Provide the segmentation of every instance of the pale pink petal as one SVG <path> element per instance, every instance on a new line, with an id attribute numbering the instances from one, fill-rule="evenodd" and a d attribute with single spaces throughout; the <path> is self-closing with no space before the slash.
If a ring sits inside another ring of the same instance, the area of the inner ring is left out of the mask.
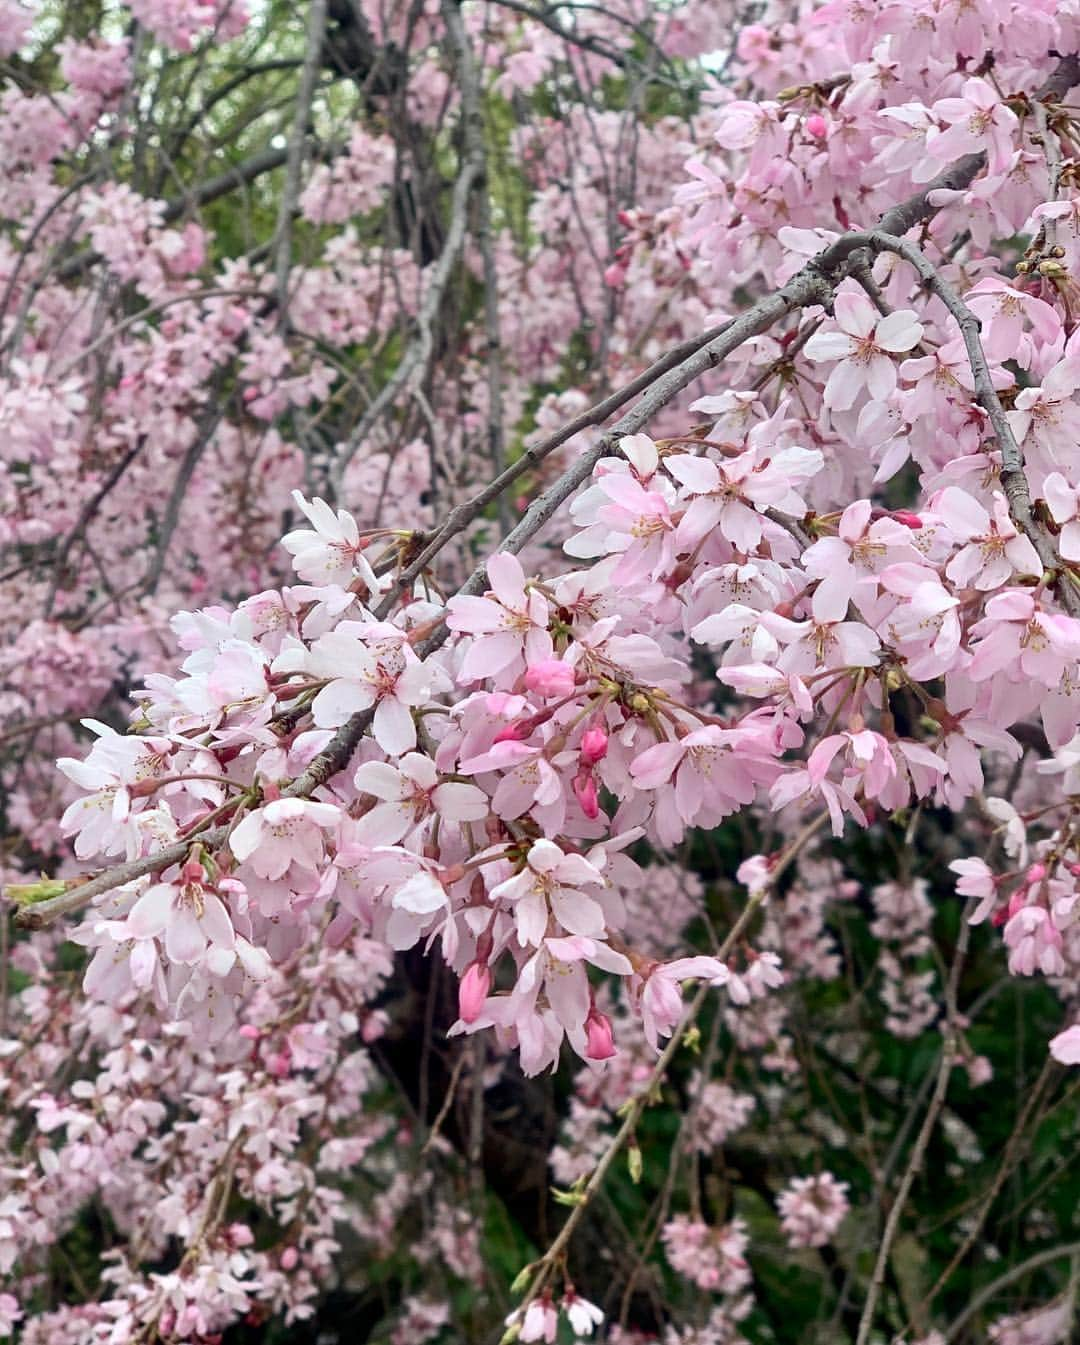
<path id="1" fill-rule="evenodd" d="M 203 912 L 201 918 L 203 931 L 213 943 L 223 948 L 231 949 L 235 941 L 235 934 L 231 920 L 226 907 L 215 893 L 204 890 L 202 897 Z"/>
<path id="2" fill-rule="evenodd" d="M 394 697 L 387 697 L 379 701 L 372 724 L 373 735 L 381 748 L 389 755 L 397 756 L 416 747 L 416 733 L 415 724 L 409 709 Z"/>
<path id="3" fill-rule="evenodd" d="M 336 728 L 341 726 L 356 712 L 370 707 L 374 697 L 370 688 L 362 683 L 343 680 L 332 681 L 318 693 L 312 703 L 312 714 L 316 726 L 322 728 Z"/>
<path id="4" fill-rule="evenodd" d="M 447 782 L 437 786 L 432 793 L 432 800 L 438 812 L 448 821 L 465 822 L 481 821 L 487 816 L 490 806 L 488 796 L 476 786 L 458 782 Z"/>
<path id="5" fill-rule="evenodd" d="M 922 324 L 917 321 L 914 311 L 905 309 L 893 312 L 881 319 L 875 330 L 874 342 L 880 349 L 894 353 L 903 353 L 913 348 L 921 340 L 924 329 Z"/>
<path id="6" fill-rule="evenodd" d="M 517 557 L 508 552 L 499 551 L 487 561 L 487 571 L 492 590 L 503 605 L 515 610 L 522 610 L 525 604 L 524 573 Z"/>
<path id="7" fill-rule="evenodd" d="M 138 939 L 145 939 L 157 936 L 164 930 L 170 918 L 174 901 L 177 896 L 177 889 L 170 884 L 160 883 L 150 887 L 141 895 L 132 908 L 127 917 L 127 928 L 132 936 Z"/>
<path id="8" fill-rule="evenodd" d="M 807 341 L 804 351 L 807 357 L 817 362 L 833 361 L 849 357 L 856 350 L 856 343 L 847 333 L 835 331 L 817 332 Z"/>
<path id="9" fill-rule="evenodd" d="M 173 963 L 191 964 L 199 960 L 206 950 L 207 939 L 192 908 L 185 903 L 176 906 L 165 932 L 165 950 L 168 957 Z"/>
<path id="10" fill-rule="evenodd" d="M 865 368 L 854 361 L 845 359 L 832 370 L 826 383 L 823 398 L 825 405 L 831 409 L 844 410 L 849 409 L 865 386 Z"/>
<path id="11" fill-rule="evenodd" d="M 407 797 L 411 791 L 401 772 L 388 763 L 371 761 L 359 766 L 354 775 L 354 785 L 361 794 L 368 794 L 385 801 L 398 801 Z"/>
<path id="12" fill-rule="evenodd" d="M 870 301 L 861 291 L 843 289 L 835 296 L 834 311 L 837 322 L 843 331 L 857 338 L 865 338 L 873 331 L 878 316 Z"/>
<path id="13" fill-rule="evenodd" d="M 1080 1024 L 1075 1024 L 1052 1038 L 1049 1044 L 1051 1055 L 1062 1064 L 1071 1065 L 1080 1064 Z"/>

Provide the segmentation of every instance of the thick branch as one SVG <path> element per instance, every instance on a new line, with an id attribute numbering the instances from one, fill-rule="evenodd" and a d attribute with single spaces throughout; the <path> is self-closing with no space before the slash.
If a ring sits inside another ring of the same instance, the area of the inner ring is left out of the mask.
<path id="1" fill-rule="evenodd" d="M 285 179 L 272 246 L 275 256 L 275 277 L 280 325 L 287 323 L 288 307 L 288 281 L 291 263 L 292 218 L 300 194 L 301 178 L 312 105 L 321 62 L 321 55 L 327 15 L 327 0 L 310 0 L 306 33 L 306 49 L 287 152 Z"/>

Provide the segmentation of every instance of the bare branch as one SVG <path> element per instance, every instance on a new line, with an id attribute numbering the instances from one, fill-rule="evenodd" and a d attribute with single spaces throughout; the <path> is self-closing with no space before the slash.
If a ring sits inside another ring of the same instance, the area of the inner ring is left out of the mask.
<path id="1" fill-rule="evenodd" d="M 284 326 L 288 319 L 288 281 L 291 265 L 292 218 L 300 195 L 302 169 L 314 95 L 321 62 L 322 47 L 326 24 L 327 0 L 310 0 L 306 33 L 306 51 L 299 84 L 292 128 L 287 149 L 286 173 L 272 246 L 275 257 L 275 274 L 279 325 Z"/>
<path id="2" fill-rule="evenodd" d="M 403 390 L 426 373 L 434 347 L 433 324 L 464 246 L 470 196 L 478 183 L 482 182 L 484 169 L 481 122 L 479 138 L 475 133 L 464 135 L 460 168 L 453 189 L 450 220 L 444 246 L 422 299 L 417 317 L 417 332 L 394 372 L 354 428 L 333 466 L 332 483 L 335 493 L 340 499 L 345 472 L 360 445 Z M 441 11 L 455 53 L 464 121 L 479 117 L 479 86 L 475 67 L 458 6 L 451 0 L 444 0 Z"/>

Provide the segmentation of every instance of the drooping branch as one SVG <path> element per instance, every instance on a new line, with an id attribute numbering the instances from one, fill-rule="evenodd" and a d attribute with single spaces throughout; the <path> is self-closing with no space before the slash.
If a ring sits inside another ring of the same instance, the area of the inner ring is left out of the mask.
<path id="1" fill-rule="evenodd" d="M 327 15 L 327 0 L 310 0 L 306 32 L 306 48 L 287 151 L 285 179 L 271 248 L 273 252 L 279 325 L 285 326 L 288 319 L 288 282 L 291 266 L 292 220 L 300 194 L 301 178 L 313 100 L 321 62 L 321 55 Z"/>
<path id="2" fill-rule="evenodd" d="M 699 988 L 654 1066 L 645 1084 L 635 1095 L 626 1110 L 622 1124 L 602 1154 L 564 1224 L 540 1260 L 536 1263 L 519 1311 L 523 1311 L 544 1289 L 591 1202 L 602 1188 L 613 1163 L 632 1138 L 643 1113 L 693 1023 L 704 1006 L 712 987 L 705 981 Z M 727 959 L 787 869 L 828 820 L 828 813 L 822 813 L 810 821 L 786 847 L 770 870 L 768 882 L 751 893 L 744 908 L 715 953 L 716 960 L 723 962 Z"/>
<path id="3" fill-rule="evenodd" d="M 1023 455 L 995 388 L 980 337 L 980 321 L 922 252 L 911 243 L 878 230 L 844 236 L 816 259 L 825 273 L 836 273 L 864 250 L 892 253 L 910 264 L 926 287 L 939 298 L 956 321 L 963 338 L 973 376 L 976 400 L 986 413 L 1001 453 L 1000 476 L 1013 522 L 1032 542 L 1064 608 L 1072 617 L 1080 617 L 1080 591 L 1061 568 L 1060 558 L 1052 536 L 1034 516 L 1030 488 L 1024 469 Z"/>
<path id="4" fill-rule="evenodd" d="M 977 393 L 1002 446 L 1003 474 L 1010 473 L 1007 491 L 1018 526 L 1038 528 L 1031 514 L 1030 495 L 1022 468 L 1022 456 L 992 385 L 975 318 L 920 251 L 912 245 L 881 230 L 849 232 L 831 244 L 774 294 L 766 296 L 740 317 L 725 324 L 707 344 L 700 345 L 676 363 L 670 362 L 686 345 L 641 375 L 628 388 L 648 387 L 638 404 L 611 427 L 535 500 L 499 548 L 515 554 L 525 547 L 621 438 L 637 432 L 699 375 L 720 364 L 731 352 L 793 311 L 828 302 L 836 285 L 865 252 L 888 251 L 907 259 L 961 323 L 976 380 Z M 428 363 L 432 347 L 431 324 L 464 242 L 469 195 L 483 174 L 482 153 L 463 151 L 446 245 L 421 307 L 418 333 L 389 382 L 366 413 L 337 467 L 339 479 L 362 437 L 411 378 Z M 376 614 L 381 618 L 390 611 L 401 589 L 484 507 L 524 471 L 580 429 L 580 417 L 509 468 L 486 489 L 453 514 L 386 595 Z M 58 897 L 21 910 L 19 922 L 37 927 L 87 904 L 95 896 L 181 860 L 190 843 L 186 842 L 105 872 Z M 329 744 L 283 792 L 291 797 L 306 797 L 345 766 L 370 723 L 373 711 L 358 712 L 337 731 Z M 452 0 L 445 0 L 444 15 L 463 78 L 463 116 L 476 94 L 475 71 L 459 13 Z M 939 207 L 928 200 L 932 184 L 882 217 L 896 226 L 929 218 Z M 587 425 L 596 422 L 607 408 L 623 404 L 632 393 L 625 389 L 583 415 Z M 486 564 L 477 567 L 458 591 L 464 594 L 482 592 L 486 584 Z M 1055 88 L 1075 82 L 1076 56 L 1061 60 Z M 444 643 L 447 632 L 444 624 L 416 649 L 425 657 Z M 1040 556 L 1051 570 L 1057 567 L 1057 555 L 1048 536 L 1042 537 Z M 1080 612 L 1080 597 L 1061 585 L 1062 602 L 1070 612 Z M 207 845 L 221 844 L 228 830 L 219 827 L 200 838 Z M 979 171 L 965 160 L 954 167 L 955 172 Z"/>
<path id="5" fill-rule="evenodd" d="M 402 392 L 422 379 L 428 368 L 434 349 L 434 326 L 446 292 L 463 250 L 467 231 L 470 198 L 477 185 L 482 182 L 484 171 L 483 147 L 474 131 L 467 131 L 463 139 L 460 167 L 453 188 L 449 223 L 443 248 L 422 298 L 417 316 L 417 330 L 395 370 L 367 409 L 341 449 L 333 465 L 331 482 L 335 495 L 340 498 L 345 474 L 359 447 Z M 444 0 L 442 10 L 457 69 L 463 117 L 466 127 L 480 117 L 478 76 L 460 12 L 453 0 Z"/>

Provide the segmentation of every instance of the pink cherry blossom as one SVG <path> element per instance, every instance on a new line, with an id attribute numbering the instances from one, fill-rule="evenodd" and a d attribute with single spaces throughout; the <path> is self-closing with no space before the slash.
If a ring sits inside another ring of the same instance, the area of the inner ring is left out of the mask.
<path id="1" fill-rule="evenodd" d="M 642 1019 L 646 1038 L 654 1048 L 658 1048 L 659 1036 L 669 1036 L 682 1016 L 683 1008 L 681 983 L 690 979 L 706 979 L 713 985 L 724 985 L 729 977 L 728 967 L 713 957 L 699 956 L 676 960 L 665 965 L 657 964 L 645 976 L 640 989 Z"/>
<path id="2" fill-rule="evenodd" d="M 539 590 L 526 588 L 524 572 L 515 556 L 500 551 L 488 561 L 488 576 L 492 586 L 492 597 L 456 596 L 449 603 L 447 623 L 451 630 L 468 634 L 474 637 L 462 666 L 462 680 L 471 681 L 498 674 L 519 664 L 522 659 L 533 665 L 552 658 L 553 648 L 548 630 L 549 604 Z"/>
<path id="3" fill-rule="evenodd" d="M 946 576 L 956 584 L 985 590 L 996 589 L 1011 579 L 1014 574 L 1041 575 L 1043 566 L 1028 537 L 1018 533 L 1009 516 L 1007 503 L 1003 495 L 995 492 L 992 516 L 966 492 L 954 487 L 948 487 L 932 501 L 932 509 L 958 541 L 966 543 L 946 567 Z"/>
<path id="4" fill-rule="evenodd" d="M 830 372 L 825 386 L 824 399 L 826 407 L 839 411 L 849 409 L 863 390 L 874 400 L 885 400 L 895 387 L 897 375 L 893 355 L 911 350 L 921 340 L 924 328 L 910 309 L 896 311 L 883 318 L 877 314 L 868 298 L 860 293 L 844 290 L 836 294 L 835 319 L 839 330 L 817 332 L 806 342 L 805 353 L 809 359 L 820 362 L 839 361 Z"/>
<path id="5" fill-rule="evenodd" d="M 357 790 L 380 801 L 360 819 L 355 839 L 373 844 L 394 845 L 403 838 L 412 828 L 433 815 L 449 823 L 480 822 L 488 815 L 489 801 L 481 789 L 467 783 L 440 780 L 435 764 L 423 754 L 411 752 L 399 758 L 395 765 L 374 761 L 365 762 L 356 769 L 353 782 Z"/>
<path id="6" fill-rule="evenodd" d="M 1014 410 L 1008 414 L 1014 433 L 1021 442 L 1030 435 L 1053 463 L 1070 463 L 1080 446 L 1080 437 L 1072 427 L 1075 423 L 1075 408 L 1074 395 L 1080 386 L 1080 357 L 1072 357 L 1057 364 L 1045 374 L 1040 387 L 1023 389 L 1017 396 Z"/>
<path id="7" fill-rule="evenodd" d="M 341 824 L 342 814 L 335 805 L 297 798 L 281 798 L 249 812 L 230 833 L 229 845 L 239 862 L 248 862 L 255 873 L 266 879 L 281 878 L 293 866 L 313 871 L 322 863 L 325 851 L 325 832 Z"/>
<path id="8" fill-rule="evenodd" d="M 947 124 L 947 129 L 929 140 L 927 148 L 930 155 L 941 163 L 949 162 L 966 154 L 982 150 L 987 152 L 990 173 L 1002 171 L 1011 161 L 1014 130 L 1017 124 L 1016 115 L 1001 99 L 991 84 L 979 77 L 965 80 L 962 97 L 941 99 L 934 103 L 932 110 L 938 120 Z"/>

